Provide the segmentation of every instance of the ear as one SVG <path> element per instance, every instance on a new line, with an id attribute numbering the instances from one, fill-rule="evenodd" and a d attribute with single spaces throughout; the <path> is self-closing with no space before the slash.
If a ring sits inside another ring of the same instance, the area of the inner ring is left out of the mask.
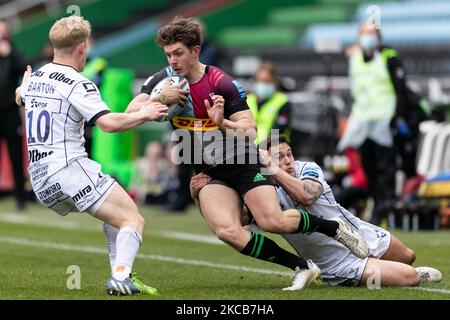
<path id="1" fill-rule="evenodd" d="M 79 43 L 76 48 L 77 53 L 79 53 L 81 55 L 87 52 L 88 48 L 88 42 L 86 41 Z"/>
<path id="2" fill-rule="evenodd" d="M 197 45 L 193 47 L 192 50 L 193 53 L 197 55 L 195 56 L 199 56 L 200 55 L 201 47 L 202 46 Z"/>

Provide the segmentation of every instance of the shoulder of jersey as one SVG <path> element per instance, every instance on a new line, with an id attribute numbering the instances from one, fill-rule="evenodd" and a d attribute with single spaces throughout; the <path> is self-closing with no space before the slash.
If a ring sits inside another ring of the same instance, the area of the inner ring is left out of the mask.
<path id="1" fill-rule="evenodd" d="M 208 76 L 209 82 L 215 86 L 217 86 L 220 80 L 227 76 L 227 74 L 223 71 L 217 67 L 213 66 L 210 66 L 208 72 Z"/>
<path id="2" fill-rule="evenodd" d="M 90 82 L 90 80 L 80 73 L 74 69 L 69 67 L 50 63 L 39 69 L 39 71 L 43 70 L 46 74 L 44 78 L 52 80 L 58 83 L 65 84 L 72 87 L 83 81 Z"/>

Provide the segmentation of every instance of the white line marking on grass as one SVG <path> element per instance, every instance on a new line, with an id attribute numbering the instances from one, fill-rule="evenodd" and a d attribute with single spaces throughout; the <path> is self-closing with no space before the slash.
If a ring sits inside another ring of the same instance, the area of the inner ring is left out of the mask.
<path id="1" fill-rule="evenodd" d="M 439 293 L 443 293 L 450 294 L 450 290 L 434 288 L 418 287 L 404 287 L 404 289 L 408 289 L 419 290 L 432 292 Z"/>
<path id="2" fill-rule="evenodd" d="M 11 223 L 26 225 L 42 226 L 68 230 L 79 230 L 83 229 L 85 230 L 89 228 L 82 226 L 78 223 L 70 221 L 59 221 L 43 220 L 39 218 L 9 213 L 0 215 L 0 221 Z M 96 228 L 95 230 L 100 230 L 100 228 Z M 88 229 L 93 231 L 93 228 Z"/>
<path id="3" fill-rule="evenodd" d="M 174 231 L 165 231 L 160 233 L 161 236 L 173 239 L 177 239 L 182 240 L 198 242 L 210 244 L 220 245 L 224 245 L 224 242 L 221 241 L 217 238 L 213 236 L 196 234 L 182 232 Z"/>
<path id="4" fill-rule="evenodd" d="M 195 260 L 166 256 L 142 254 L 138 254 L 137 257 L 143 259 L 154 260 L 189 265 L 202 266 L 214 268 L 257 273 L 277 275 L 290 276 L 291 272 L 284 272 L 267 269 L 252 268 L 236 265 L 223 264 L 200 260 Z M 20 238 L 6 237 L 0 237 L 0 242 L 24 246 L 58 250 L 86 252 L 88 253 L 107 254 L 107 250 L 103 248 L 87 246 L 79 246 L 66 244 L 45 242 Z"/>
<path id="5" fill-rule="evenodd" d="M 71 221 L 57 221 L 41 220 L 27 216 L 23 216 L 10 213 L 0 214 L 0 221 L 17 224 L 39 226 L 49 227 L 66 230 L 73 230 L 96 231 L 102 230 L 99 225 L 83 225 L 79 223 Z M 225 244 L 214 236 L 174 231 L 167 230 L 167 231 L 153 233 L 153 232 L 148 233 L 153 236 L 160 236 L 166 238 L 210 244 L 217 245 L 223 245 Z"/>

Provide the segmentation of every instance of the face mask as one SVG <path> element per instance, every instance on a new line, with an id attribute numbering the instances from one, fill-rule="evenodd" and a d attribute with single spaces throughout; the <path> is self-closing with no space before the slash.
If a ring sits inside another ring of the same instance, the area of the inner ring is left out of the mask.
<path id="1" fill-rule="evenodd" d="M 359 39 L 359 42 L 361 46 L 364 50 L 371 50 L 375 49 L 378 45 L 378 39 L 376 36 L 372 35 L 361 35 Z"/>
<path id="2" fill-rule="evenodd" d="M 259 97 L 265 99 L 269 98 L 275 91 L 275 86 L 272 84 L 257 82 L 254 89 L 255 90 L 255 94 Z"/>

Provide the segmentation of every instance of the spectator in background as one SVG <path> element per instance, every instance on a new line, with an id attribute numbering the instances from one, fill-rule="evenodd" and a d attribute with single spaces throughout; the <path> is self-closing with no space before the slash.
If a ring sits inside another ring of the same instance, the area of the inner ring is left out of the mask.
<path id="1" fill-rule="evenodd" d="M 23 163 L 23 135 L 24 131 L 21 118 L 20 112 L 15 103 L 15 90 L 26 67 L 26 64 L 21 55 L 13 45 L 10 38 L 10 27 L 6 20 L 0 20 L 0 110 L 1 114 L 0 119 L 0 137 L 5 138 L 8 146 L 9 154 L 13 170 L 14 180 L 15 186 L 14 193 L 16 200 L 17 211 L 25 210 L 26 203 L 26 196 L 24 186 L 25 181 Z"/>
<path id="2" fill-rule="evenodd" d="M 349 74 L 353 103 L 348 125 L 338 145 L 338 150 L 342 151 L 349 147 L 358 148 L 361 154 L 362 163 L 368 180 L 369 194 L 374 198 L 374 207 L 371 224 L 379 225 L 386 216 L 395 199 L 395 183 L 396 161 L 394 145 L 393 124 L 402 130 L 402 119 L 395 116 L 403 114 L 407 107 L 407 97 L 405 81 L 405 72 L 395 50 L 382 45 L 381 33 L 376 25 L 364 22 L 359 25 L 359 49 L 355 47 L 348 51 L 349 59 Z"/>
<path id="3" fill-rule="evenodd" d="M 199 25 L 200 27 L 201 39 L 202 43 L 201 45 L 200 60 L 201 62 L 207 65 L 218 65 L 219 59 L 219 51 L 216 45 L 210 41 L 210 40 L 207 36 L 207 32 L 205 24 L 200 20 L 197 17 L 196 21 Z"/>
<path id="4" fill-rule="evenodd" d="M 52 62 L 53 60 L 54 54 L 54 50 L 53 46 L 50 42 L 46 42 L 43 46 L 41 50 L 40 57 L 33 62 L 33 66 L 36 70 L 48 63 Z"/>
<path id="5" fill-rule="evenodd" d="M 96 85 L 101 93 L 101 87 L 104 73 L 108 66 L 107 60 L 101 57 L 95 57 L 89 56 L 83 71 L 82 74 Z M 92 149 L 93 129 L 93 125 L 89 124 L 86 121 L 84 128 L 85 148 L 88 154 L 88 157 L 92 157 Z M 90 36 L 90 45 L 92 46 L 95 40 L 94 36 Z"/>
<path id="6" fill-rule="evenodd" d="M 137 165 L 130 190 L 130 194 L 132 194 L 134 199 L 140 203 L 156 204 L 159 203 L 166 203 L 171 200 L 168 196 L 174 190 L 179 189 L 179 182 L 177 176 L 177 167 L 171 159 L 171 153 L 174 146 L 173 144 L 166 142 L 161 143 L 157 141 L 153 141 L 147 144 L 144 158 L 138 160 Z"/>
<path id="7" fill-rule="evenodd" d="M 290 106 L 288 95 L 280 91 L 280 81 L 275 66 L 269 62 L 264 62 L 257 70 L 255 74 L 255 82 L 254 92 L 249 94 L 247 98 L 247 102 L 256 122 L 258 135 L 255 143 L 266 140 L 270 133 L 270 129 L 278 129 L 280 134 L 288 135 Z"/>
<path id="8" fill-rule="evenodd" d="M 365 205 L 367 204 L 368 192 L 367 188 L 368 184 L 367 180 L 361 161 L 359 153 L 355 148 L 349 147 L 344 152 L 348 162 L 347 174 L 342 183 L 342 187 L 335 195 L 336 202 L 340 204 L 345 208 L 354 210 L 357 217 L 361 218 Z"/>

